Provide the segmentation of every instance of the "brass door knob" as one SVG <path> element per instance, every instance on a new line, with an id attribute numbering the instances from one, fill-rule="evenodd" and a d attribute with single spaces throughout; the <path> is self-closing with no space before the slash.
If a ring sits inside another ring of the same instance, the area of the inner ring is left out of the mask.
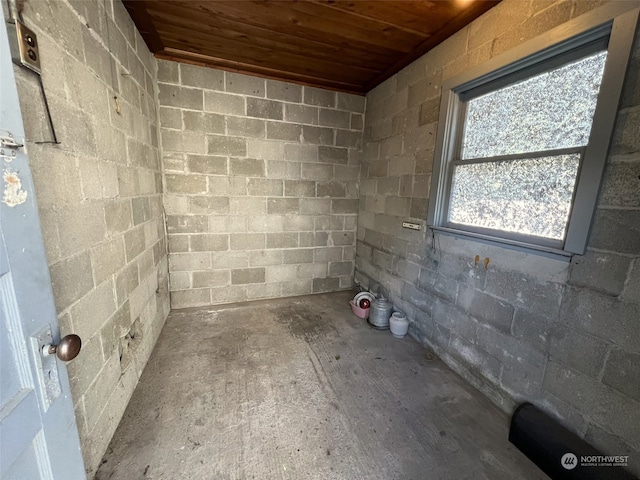
<path id="1" fill-rule="evenodd" d="M 59 359 L 66 362 L 75 358 L 80 352 L 82 344 L 81 338 L 78 335 L 70 334 L 61 339 L 58 345 L 54 345 L 50 344 L 43 347 L 43 355 L 46 356 L 56 354 Z"/>

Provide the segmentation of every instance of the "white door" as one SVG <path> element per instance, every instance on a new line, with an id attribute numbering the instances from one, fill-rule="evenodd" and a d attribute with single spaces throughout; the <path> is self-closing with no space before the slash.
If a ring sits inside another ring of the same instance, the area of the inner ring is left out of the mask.
<path id="1" fill-rule="evenodd" d="M 66 367 L 55 355 L 42 355 L 42 346 L 60 341 L 59 331 L 28 160 L 24 148 L 9 147 L 11 140 L 5 140 L 5 146 L 0 146 L 0 272 L 0 480 L 73 480 L 86 479 L 82 459 Z M 11 133 L 14 143 L 24 144 L 24 134 L 3 12 L 0 7 L 0 136 L 5 138 Z"/>

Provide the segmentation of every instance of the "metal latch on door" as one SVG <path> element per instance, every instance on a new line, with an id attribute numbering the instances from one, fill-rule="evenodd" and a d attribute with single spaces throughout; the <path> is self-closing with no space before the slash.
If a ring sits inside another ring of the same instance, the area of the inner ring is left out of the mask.
<path id="1" fill-rule="evenodd" d="M 23 147 L 24 145 L 16 141 L 16 140 L 10 132 L 0 131 L 0 157 L 5 159 L 12 160 L 16 157 L 18 149 Z"/>
<path id="2" fill-rule="evenodd" d="M 40 387 L 39 391 L 45 411 L 62 392 L 56 359 L 67 362 L 75 358 L 80 352 L 82 345 L 80 337 L 74 334 L 67 335 L 56 344 L 53 339 L 51 327 L 47 325 L 30 338 L 35 356 Z"/>

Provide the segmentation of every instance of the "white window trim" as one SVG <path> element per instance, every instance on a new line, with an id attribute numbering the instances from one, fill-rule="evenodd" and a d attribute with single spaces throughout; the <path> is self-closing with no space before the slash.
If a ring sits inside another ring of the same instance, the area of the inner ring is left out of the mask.
<path id="1" fill-rule="evenodd" d="M 584 253 L 610 146 L 624 81 L 633 45 L 640 9 L 637 2 L 614 2 L 568 22 L 481 65 L 443 82 L 427 224 L 430 228 L 441 233 L 464 237 L 519 250 L 559 258 L 568 258 L 572 255 Z M 459 147 L 459 132 L 463 125 L 463 95 L 473 89 L 478 90 L 485 86 L 490 91 L 500 88 L 495 86 L 508 77 L 512 80 L 520 74 L 530 78 L 537 64 L 541 64 L 540 72 L 552 69 L 552 60 L 593 43 L 600 42 L 608 37 L 608 54 L 589 139 L 579 171 L 565 240 L 560 248 L 544 242 L 530 243 L 526 236 L 512 235 L 506 232 L 500 236 L 484 233 L 479 229 L 447 225 L 445 216 L 448 208 L 452 162 Z"/>

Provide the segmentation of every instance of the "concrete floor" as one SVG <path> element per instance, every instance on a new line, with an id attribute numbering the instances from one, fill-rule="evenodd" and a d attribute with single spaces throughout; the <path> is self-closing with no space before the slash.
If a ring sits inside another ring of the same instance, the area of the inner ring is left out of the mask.
<path id="1" fill-rule="evenodd" d="M 545 475 L 507 441 L 509 418 L 412 339 L 397 340 L 388 333 L 373 330 L 351 313 L 348 303 L 350 292 L 337 293 L 172 312 L 98 472 L 96 480 L 167 479 L 215 480 L 250 479 L 364 479 L 368 480 L 413 479 L 546 479 Z"/>

